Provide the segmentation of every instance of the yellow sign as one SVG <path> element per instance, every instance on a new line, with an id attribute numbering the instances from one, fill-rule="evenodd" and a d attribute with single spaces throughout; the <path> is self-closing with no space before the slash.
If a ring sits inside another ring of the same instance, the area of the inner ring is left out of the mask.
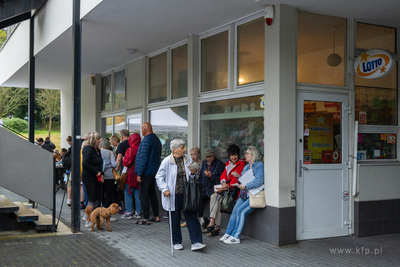
<path id="1" fill-rule="evenodd" d="M 316 113 L 308 118 L 308 127 L 309 131 L 308 144 L 308 150 L 311 151 L 312 159 L 314 163 L 322 162 L 322 151 L 333 150 L 333 113 Z"/>

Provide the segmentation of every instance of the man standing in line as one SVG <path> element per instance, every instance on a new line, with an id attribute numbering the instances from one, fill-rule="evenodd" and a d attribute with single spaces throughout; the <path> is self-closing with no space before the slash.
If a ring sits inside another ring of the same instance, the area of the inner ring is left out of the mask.
<path id="1" fill-rule="evenodd" d="M 160 222 L 159 213 L 158 200 L 156 195 L 155 184 L 156 184 L 155 177 L 161 163 L 161 154 L 162 146 L 160 140 L 153 132 L 152 126 L 149 122 L 145 122 L 141 127 L 142 135 L 144 137 L 139 147 L 136 158 L 135 168 L 135 172 L 137 175 L 137 179 L 140 184 L 139 189 L 139 196 L 144 214 L 144 218 L 136 223 L 141 225 L 150 224 L 149 215 L 149 198 L 153 212 L 153 217 L 151 221 Z"/>

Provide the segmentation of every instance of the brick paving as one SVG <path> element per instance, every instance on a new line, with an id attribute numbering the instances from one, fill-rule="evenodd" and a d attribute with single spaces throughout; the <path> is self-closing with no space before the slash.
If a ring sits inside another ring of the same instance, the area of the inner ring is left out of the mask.
<path id="1" fill-rule="evenodd" d="M 219 241 L 219 237 L 202 236 L 207 248 L 196 252 L 190 251 L 190 241 L 186 227 L 182 229 L 184 250 L 176 251 L 171 256 L 168 226 L 168 221 L 164 219 L 159 223 L 154 222 L 150 225 L 136 225 L 134 219 L 128 220 L 116 216 L 117 221 L 111 223 L 112 232 L 100 231 L 91 232 L 89 228 L 84 228 L 84 222 L 81 222 L 81 234 L 77 234 L 50 236 L 42 236 L 38 234 L 31 237 L 25 237 L 0 239 L 0 265 L 5 266 L 397 266 L 400 261 L 400 234 L 386 235 L 362 238 L 345 237 L 315 240 L 302 241 L 295 245 L 279 247 L 248 237 L 242 236 L 240 245 L 226 245 Z M 0 187 L 0 193 L 15 201 L 25 202 L 28 200 Z M 70 227 L 70 208 L 64 204 L 61 216 L 61 221 Z M 59 210 L 64 192 L 60 190 L 57 194 L 57 205 Z M 51 213 L 45 208 L 39 206 L 39 210 L 45 214 Z"/>

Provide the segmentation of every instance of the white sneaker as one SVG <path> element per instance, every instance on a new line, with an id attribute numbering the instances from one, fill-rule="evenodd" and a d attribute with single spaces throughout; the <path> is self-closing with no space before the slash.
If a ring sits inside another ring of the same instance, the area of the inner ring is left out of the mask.
<path id="1" fill-rule="evenodd" d="M 174 247 L 175 250 L 182 250 L 183 249 L 183 245 L 181 244 L 175 244 Z"/>
<path id="2" fill-rule="evenodd" d="M 85 214 L 82 218 L 82 220 L 86 221 L 87 219 L 87 214 Z"/>
<path id="3" fill-rule="evenodd" d="M 85 228 L 87 228 L 91 226 L 91 222 L 85 222 Z"/>
<path id="4" fill-rule="evenodd" d="M 225 240 L 224 243 L 227 244 L 238 244 L 240 243 L 240 239 L 238 238 L 232 237 L 231 235 L 231 237 Z"/>
<path id="5" fill-rule="evenodd" d="M 141 215 L 139 213 L 135 213 L 134 216 L 135 219 L 141 219 Z"/>
<path id="6" fill-rule="evenodd" d="M 225 234 L 218 240 L 223 241 L 227 240 L 229 237 L 232 237 L 230 236 L 231 235 Z"/>
<path id="7" fill-rule="evenodd" d="M 71 206 L 71 199 L 68 199 L 67 201 L 67 205 L 70 206 Z"/>
<path id="8" fill-rule="evenodd" d="M 206 247 L 206 245 L 198 242 L 199 243 L 195 243 L 191 245 L 191 250 L 193 251 L 202 249 Z"/>
<path id="9" fill-rule="evenodd" d="M 126 213 L 122 215 L 121 218 L 124 219 L 132 219 L 132 217 L 133 217 L 131 213 Z"/>
<path id="10" fill-rule="evenodd" d="M 110 219 L 110 223 L 111 222 L 117 221 L 117 219 L 113 217 L 111 217 Z"/>

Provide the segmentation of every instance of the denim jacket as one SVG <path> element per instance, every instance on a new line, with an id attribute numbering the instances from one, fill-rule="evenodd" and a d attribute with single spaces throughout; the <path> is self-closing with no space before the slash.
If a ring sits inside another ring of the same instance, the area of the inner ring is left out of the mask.
<path id="1" fill-rule="evenodd" d="M 252 168 L 253 174 L 255 178 L 253 180 L 246 184 L 246 189 L 251 189 L 256 188 L 264 184 L 264 165 L 261 161 L 257 161 L 252 164 Z M 240 193 L 240 197 L 244 199 L 248 199 L 248 191 L 246 190 L 241 190 Z M 243 175 L 248 171 L 250 170 L 250 164 L 248 164 L 243 168 L 242 175 Z"/>

